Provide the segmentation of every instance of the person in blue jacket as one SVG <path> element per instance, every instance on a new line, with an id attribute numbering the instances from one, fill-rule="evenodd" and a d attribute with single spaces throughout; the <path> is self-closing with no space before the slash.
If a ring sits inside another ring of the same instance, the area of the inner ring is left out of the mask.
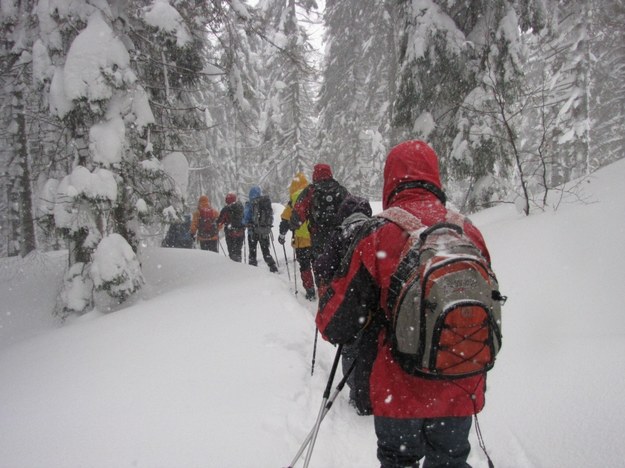
<path id="1" fill-rule="evenodd" d="M 257 226 L 254 220 L 254 208 L 263 196 L 260 186 L 253 186 L 249 192 L 249 199 L 245 204 L 244 209 L 243 224 L 247 227 L 248 245 L 249 249 L 248 260 L 249 265 L 257 266 L 257 246 L 260 244 L 262 255 L 271 272 L 279 272 L 276 263 L 270 252 L 270 236 L 271 232 L 262 226 Z"/>

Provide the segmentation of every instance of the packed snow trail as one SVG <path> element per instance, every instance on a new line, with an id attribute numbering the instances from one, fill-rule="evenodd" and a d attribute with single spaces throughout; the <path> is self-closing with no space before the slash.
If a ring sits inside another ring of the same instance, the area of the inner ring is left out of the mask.
<path id="1" fill-rule="evenodd" d="M 281 274 L 270 274 L 261 260 L 256 268 L 234 263 L 221 254 L 191 250 L 148 248 L 140 255 L 148 284 L 136 301 L 112 313 L 93 312 L 61 325 L 50 319 L 60 275 L 49 266 L 62 259 L 57 252 L 37 259 L 0 259 L 0 468 L 170 468 L 273 468 L 288 465 L 316 421 L 335 348 L 319 338 L 314 376 L 310 375 L 316 305 L 295 294 L 281 260 Z M 523 217 L 509 204 L 470 216 L 486 237 L 502 292 L 510 297 L 503 310 L 503 345 L 495 368 L 489 373 L 486 408 L 478 417 L 487 449 L 497 468 L 544 468 L 579 465 L 618 468 L 625 456 L 621 433 L 625 412 L 621 377 L 625 372 L 625 291 L 622 287 L 622 267 L 625 256 L 625 163 L 624 159 L 596 173 L 584 185 L 593 203 L 561 204 L 559 210 Z M 342 392 L 321 425 L 310 467 L 378 468 L 372 417 L 356 416 Z M 475 468 L 488 466 L 472 430 L 469 463 Z"/>

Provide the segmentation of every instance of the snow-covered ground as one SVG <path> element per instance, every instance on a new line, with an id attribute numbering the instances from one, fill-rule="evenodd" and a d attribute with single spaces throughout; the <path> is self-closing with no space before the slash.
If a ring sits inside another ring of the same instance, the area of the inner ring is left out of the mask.
<path id="1" fill-rule="evenodd" d="M 145 249 L 141 256 L 148 285 L 133 306 L 108 314 L 95 312 L 61 325 L 50 316 L 63 262 L 63 255 L 34 255 L 22 260 L 0 258 L 0 468 L 92 468 L 155 467 L 275 468 L 288 465 L 316 418 L 335 348 L 319 339 L 314 376 L 310 374 L 314 337 L 314 305 L 295 295 L 293 281 L 288 278 L 281 246 L 277 244 L 281 275 L 271 275 L 261 259 L 259 268 L 233 263 L 220 254 L 172 249 Z M 625 159 L 596 173 L 584 186 L 591 203 L 562 204 L 558 210 L 523 217 L 510 205 L 488 210 L 471 217 L 488 242 L 503 293 L 510 297 L 504 309 L 504 344 L 495 368 L 489 375 L 486 410 L 478 417 L 487 449 L 497 468 L 582 466 L 607 468 L 624 466 L 625 454 L 622 432 L 625 422 L 625 326 L 623 272 L 625 253 Z M 310 467 L 377 467 L 372 417 L 357 417 L 342 393 L 321 427 Z M 470 462 L 475 468 L 488 466 L 473 430 Z"/>

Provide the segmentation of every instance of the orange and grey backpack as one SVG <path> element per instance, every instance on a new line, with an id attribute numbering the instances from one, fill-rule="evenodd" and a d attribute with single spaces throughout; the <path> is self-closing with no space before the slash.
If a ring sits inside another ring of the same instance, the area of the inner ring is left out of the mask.
<path id="1" fill-rule="evenodd" d="M 458 379 L 484 373 L 492 368 L 501 346 L 501 306 L 507 299 L 500 294 L 496 277 L 489 263 L 463 231 L 465 218 L 460 214 L 449 212 L 444 222 L 427 227 L 415 216 L 398 207 L 392 207 L 377 215 L 400 226 L 409 236 L 400 258 L 397 269 L 391 277 L 387 305 L 391 313 L 390 336 L 393 355 L 404 371 L 412 375 L 433 379 Z"/>

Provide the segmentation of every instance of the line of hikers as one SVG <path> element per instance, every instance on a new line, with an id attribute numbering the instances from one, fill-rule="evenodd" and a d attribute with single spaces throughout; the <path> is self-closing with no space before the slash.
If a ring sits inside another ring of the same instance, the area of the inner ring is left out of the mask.
<path id="1" fill-rule="evenodd" d="M 329 164 L 315 164 L 311 184 L 301 172 L 295 175 L 289 187 L 289 201 L 281 214 L 278 242 L 284 246 L 288 231 L 293 232 L 291 240 L 307 299 L 312 301 L 319 297 L 316 324 L 323 338 L 341 346 L 343 374 L 349 373 L 350 403 L 360 415 L 373 415 L 381 468 L 419 467 L 419 459 L 425 459 L 423 467 L 471 467 L 466 461 L 470 451 L 469 436 L 473 416 L 481 411 L 485 404 L 486 371 L 490 369 L 501 344 L 500 306 L 504 301 L 490 267 L 490 256 L 481 233 L 468 219 L 446 207 L 446 197 L 441 184 L 437 155 L 431 147 L 419 140 L 408 140 L 392 148 L 387 157 L 384 171 L 383 212 L 373 216 L 371 205 L 366 199 L 353 195 L 334 178 Z M 218 227 L 206 236 L 200 229 L 202 207 L 211 207 L 207 197 L 202 196 L 188 228 L 203 248 L 217 251 L 219 225 L 223 225 L 231 259 L 240 261 L 245 227 L 248 231 L 250 251 L 249 263 L 256 266 L 256 244 L 260 243 L 263 256 L 271 271 L 278 271 L 269 250 L 271 226 L 267 229 L 260 224 L 260 187 L 253 187 L 245 207 L 229 193 L 222 213 L 213 213 Z M 430 276 L 420 263 L 423 247 L 432 244 L 428 264 L 446 266 Z M 457 249 L 470 252 L 459 255 L 445 252 L 447 238 Z M 415 360 L 431 344 L 434 358 Z M 465 300 L 467 290 L 473 291 L 476 284 L 481 287 L 469 301 Z M 427 290 L 418 282 L 427 277 L 433 286 Z M 425 321 L 435 316 L 441 319 L 434 326 Z M 412 349 L 418 342 L 417 351 L 403 349 L 405 341 Z M 241 225 L 233 222 L 241 211 Z M 429 335 L 415 338 L 414 332 Z"/>
<path id="2" fill-rule="evenodd" d="M 313 301 L 316 297 L 316 287 L 321 292 L 328 283 L 340 261 L 340 256 L 331 250 L 324 253 L 325 247 L 335 235 L 335 229 L 356 207 L 353 201 L 346 205 L 346 210 L 339 213 L 342 202 L 347 198 L 351 199 L 348 190 L 334 179 L 330 166 L 326 164 L 316 164 L 313 170 L 313 180 L 312 185 L 301 171 L 292 178 L 289 189 L 289 200 L 280 216 L 278 243 L 285 245 L 288 231 L 292 232 L 291 242 L 298 265 L 306 299 Z M 249 192 L 249 200 L 244 204 L 237 200 L 236 194 L 231 192 L 225 196 L 225 205 L 220 212 L 214 209 L 207 195 L 200 196 L 196 210 L 190 215 L 185 215 L 181 221 L 172 223 L 161 245 L 165 247 L 192 248 L 196 241 L 202 250 L 219 252 L 219 232 L 223 229 L 229 258 L 241 263 L 246 229 L 247 233 L 249 254 L 247 260 L 250 265 L 257 266 L 257 250 L 259 245 L 264 260 L 271 272 L 278 272 L 277 264 L 270 251 L 270 245 L 272 240 L 273 210 L 270 196 L 262 194 L 260 186 L 253 186 Z M 357 199 L 368 206 L 367 216 L 371 216 L 371 208 L 365 200 Z M 333 247 L 339 241 L 335 239 L 330 243 Z"/>
<path id="3" fill-rule="evenodd" d="M 241 262 L 246 229 L 249 249 L 248 264 L 257 266 L 257 249 L 259 244 L 264 259 L 271 272 L 279 272 L 276 263 L 269 250 L 271 229 L 273 223 L 273 211 L 270 197 L 263 195 L 260 187 L 255 186 L 250 189 L 248 202 L 243 205 L 237 198 L 236 194 L 231 192 L 225 196 L 225 206 L 218 212 L 211 204 L 207 195 L 199 196 L 197 207 L 191 215 L 184 215 L 182 220 L 171 223 L 168 231 L 161 245 L 165 247 L 192 248 L 197 240 L 200 249 L 218 253 L 220 245 L 219 238 L 219 232 L 223 229 L 229 258 L 237 262 Z"/>

